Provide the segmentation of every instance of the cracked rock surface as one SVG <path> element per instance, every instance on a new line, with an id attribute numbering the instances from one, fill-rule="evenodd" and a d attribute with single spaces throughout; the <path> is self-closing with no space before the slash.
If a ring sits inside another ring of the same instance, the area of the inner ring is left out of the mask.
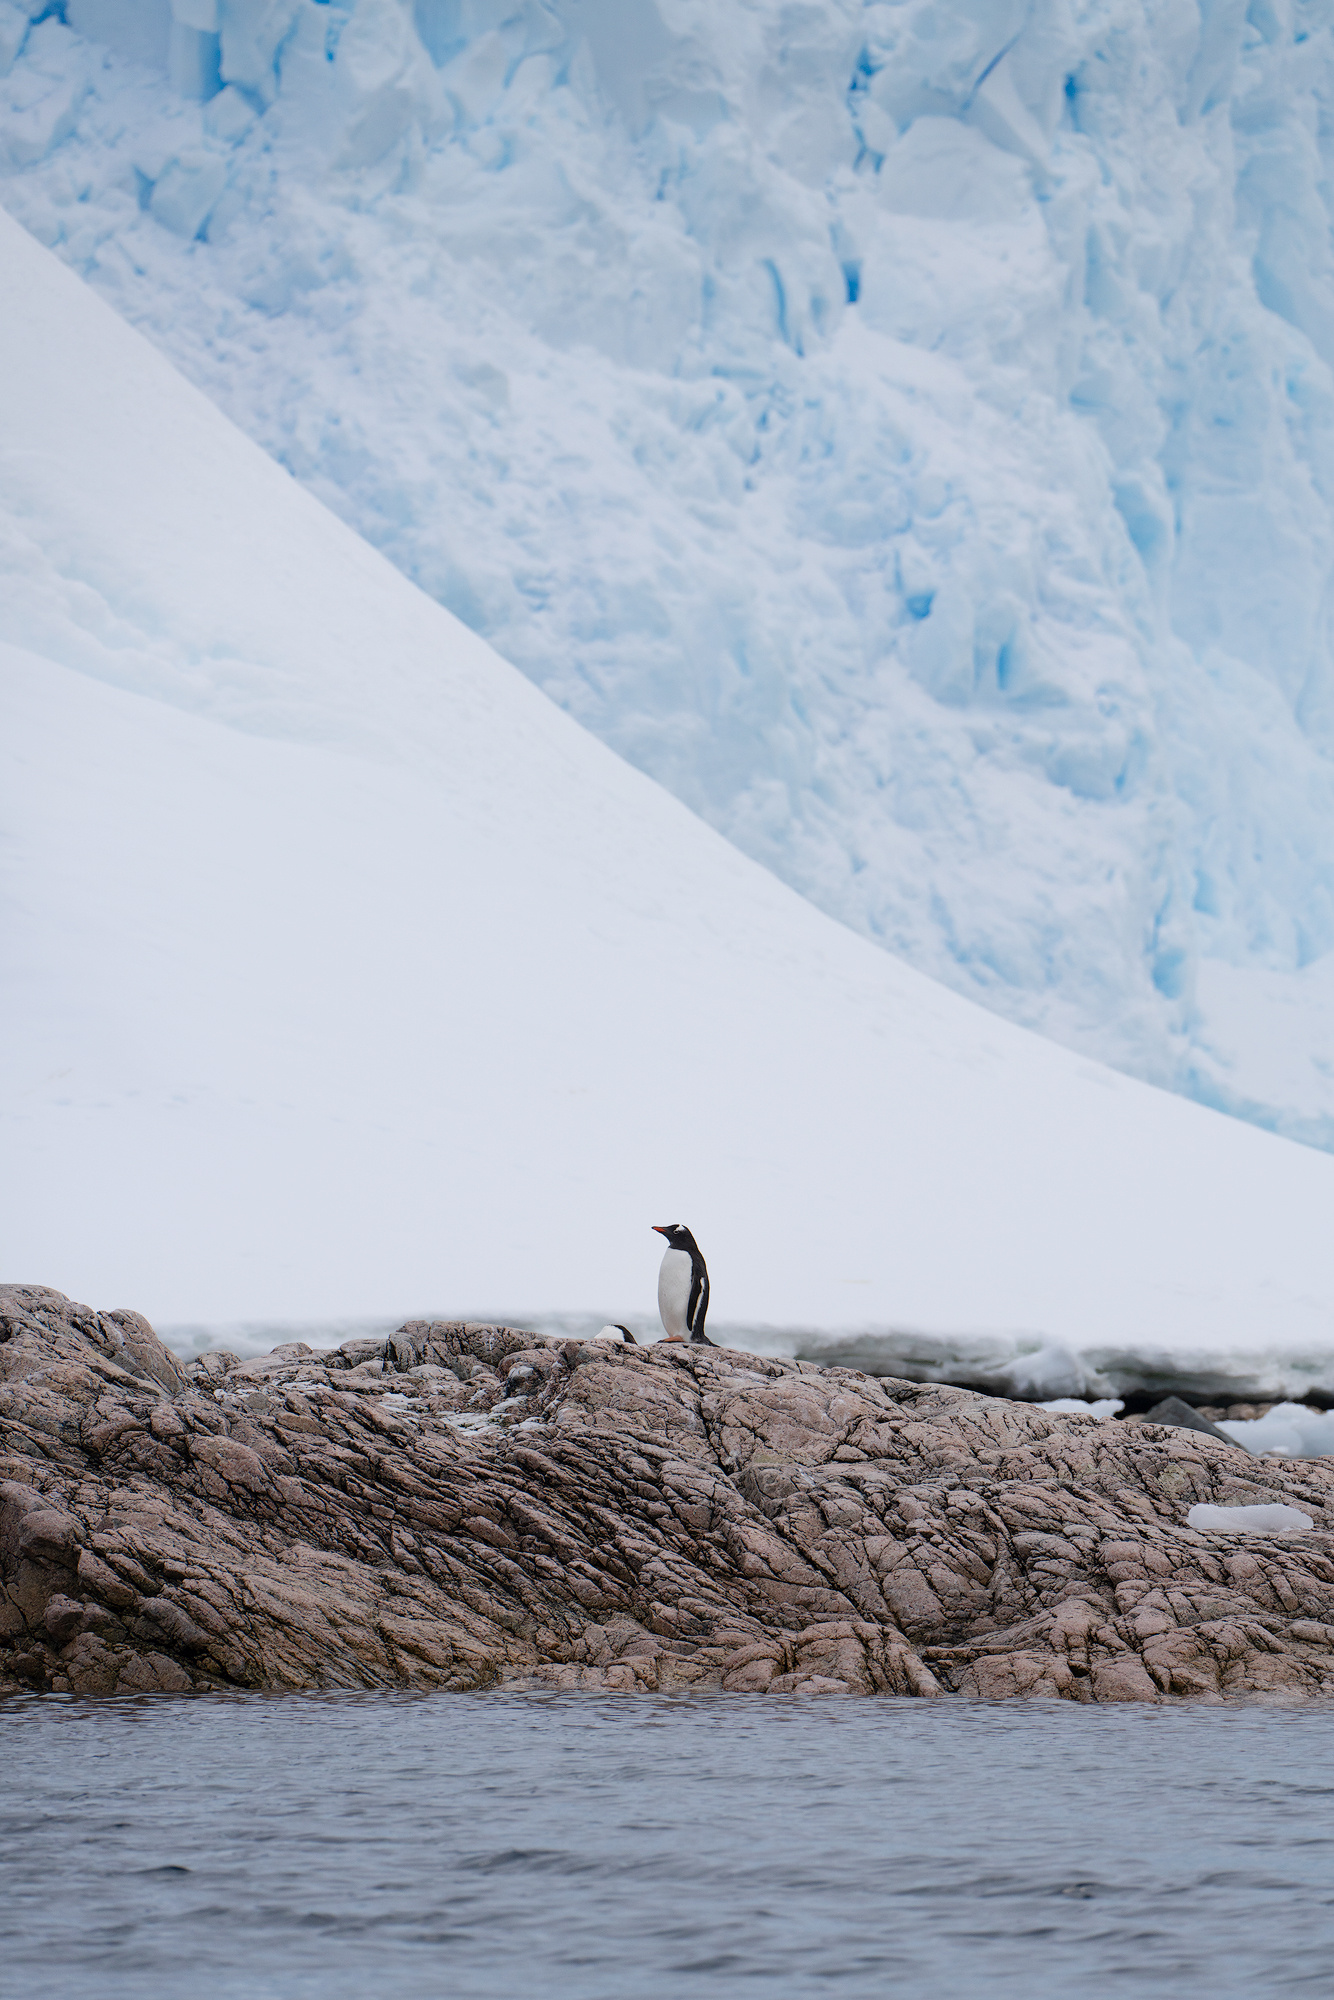
<path id="1" fill-rule="evenodd" d="M 326 1354 L 292 1344 L 256 1361 L 217 1352 L 183 1368 L 134 1312 L 97 1313 L 42 1287 L 0 1287 L 0 1686 L 112 1694 L 220 1688 L 467 1688 L 504 1683 L 591 1688 L 1058 1696 L 1079 1701 L 1323 1697 L 1334 1693 L 1334 1467 L 1321 1460 L 1253 1459 L 1201 1432 L 1103 1423 L 960 1390 L 709 1348 L 547 1342 L 516 1329 L 413 1321 L 385 1341 L 353 1340 Z M 1300 1536 L 1195 1533 L 1185 1523 L 1192 1504 L 1296 1504 L 1316 1525 Z"/>

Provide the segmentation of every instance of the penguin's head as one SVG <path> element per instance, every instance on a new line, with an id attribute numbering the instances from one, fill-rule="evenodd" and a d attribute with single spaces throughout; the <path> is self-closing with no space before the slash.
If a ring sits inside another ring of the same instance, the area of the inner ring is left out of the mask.
<path id="1" fill-rule="evenodd" d="M 693 1252 L 697 1248 L 693 1236 L 687 1227 L 678 1223 L 669 1225 L 651 1225 L 655 1232 L 664 1235 L 670 1247 Z"/>

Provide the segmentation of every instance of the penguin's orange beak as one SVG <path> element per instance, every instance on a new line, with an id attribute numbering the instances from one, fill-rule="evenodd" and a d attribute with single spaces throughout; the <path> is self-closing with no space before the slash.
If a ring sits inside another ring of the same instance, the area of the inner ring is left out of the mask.
<path id="1" fill-rule="evenodd" d="M 656 1233 L 660 1233 L 666 1236 L 670 1233 L 670 1226 L 654 1225 L 650 1226 Z"/>

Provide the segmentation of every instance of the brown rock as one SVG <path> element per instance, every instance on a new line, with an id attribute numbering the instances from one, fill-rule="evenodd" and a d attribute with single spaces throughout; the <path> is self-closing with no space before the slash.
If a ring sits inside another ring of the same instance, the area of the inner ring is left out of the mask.
<path id="1" fill-rule="evenodd" d="M 138 1600 L 136 1591 L 92 1551 L 87 1548 L 80 1550 L 77 1571 L 78 1581 L 83 1590 L 117 1611 L 134 1607 Z"/>
<path id="2" fill-rule="evenodd" d="M 1133 1656 L 1126 1655 L 1095 1665 L 1092 1670 L 1094 1699 L 1100 1702 L 1153 1701 L 1158 1699 L 1158 1690 L 1142 1662 Z"/>
<path id="3" fill-rule="evenodd" d="M 47 1601 L 43 1621 L 46 1632 L 57 1647 L 63 1646 L 81 1626 L 85 1609 L 81 1601 L 70 1598 L 56 1592 Z"/>
<path id="4" fill-rule="evenodd" d="M 182 1370 L 135 1313 L 97 1314 L 41 1287 L 0 1287 L 0 1685 L 125 1694 L 219 1687 L 471 1687 L 531 1684 L 620 1691 L 713 1687 L 738 1692 L 945 1694 L 1096 1701 L 1326 1697 L 1334 1687 L 1334 1463 L 1248 1460 L 1202 1433 L 1151 1425 L 1100 1426 L 985 1396 L 722 1350 L 545 1343 L 519 1329 L 414 1321 L 387 1340 L 352 1342 L 327 1355 L 294 1342 L 255 1362 L 216 1351 Z M 1185 1526 L 1194 1502 L 1290 1501 L 1313 1516 L 1316 1530 L 1300 1538 L 1208 1538 Z"/>

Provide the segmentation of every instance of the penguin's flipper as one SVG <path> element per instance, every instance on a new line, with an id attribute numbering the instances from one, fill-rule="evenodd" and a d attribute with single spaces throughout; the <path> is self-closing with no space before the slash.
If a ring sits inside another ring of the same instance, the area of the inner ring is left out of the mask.
<path id="1" fill-rule="evenodd" d="M 624 1337 L 624 1344 L 637 1346 L 639 1344 L 635 1336 L 629 1328 L 620 1323 L 616 1323 L 618 1332 L 619 1330 Z"/>
<path id="2" fill-rule="evenodd" d="M 691 1339 L 691 1344 L 698 1344 L 716 1348 L 718 1344 L 710 1339 L 703 1331 L 692 1334 Z"/>

